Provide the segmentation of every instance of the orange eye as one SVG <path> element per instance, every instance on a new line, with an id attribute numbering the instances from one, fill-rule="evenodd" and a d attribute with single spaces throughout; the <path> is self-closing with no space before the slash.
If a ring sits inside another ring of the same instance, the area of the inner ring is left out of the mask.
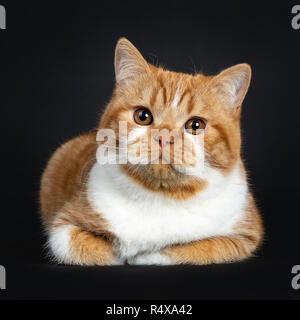
<path id="1" fill-rule="evenodd" d="M 152 124 L 153 120 L 153 117 L 151 113 L 148 109 L 144 108 L 140 108 L 136 110 L 135 109 L 134 115 L 134 119 L 137 124 L 142 125 L 148 125 Z"/>
<path id="2" fill-rule="evenodd" d="M 190 133 L 194 135 L 198 135 L 201 131 L 203 129 L 205 129 L 206 125 L 206 124 L 203 120 L 196 118 L 195 119 L 191 119 L 187 121 L 185 125 L 185 129 Z"/>

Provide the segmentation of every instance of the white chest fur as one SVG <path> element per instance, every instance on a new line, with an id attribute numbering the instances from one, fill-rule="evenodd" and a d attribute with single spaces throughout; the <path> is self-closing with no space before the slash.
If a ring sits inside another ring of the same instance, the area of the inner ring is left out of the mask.
<path id="1" fill-rule="evenodd" d="M 230 175 L 225 178 L 219 173 L 212 169 L 207 169 L 206 176 L 208 187 L 203 191 L 186 201 L 178 201 L 166 198 L 159 194 L 151 192 L 136 184 L 121 171 L 118 165 L 108 165 L 100 166 L 97 162 L 91 170 L 88 183 L 88 199 L 96 211 L 107 220 L 111 232 L 119 239 L 117 248 L 119 255 L 124 258 L 128 258 L 145 251 L 154 251 L 171 244 L 188 242 L 214 236 L 226 235 L 232 233 L 234 225 L 242 218 L 244 205 L 246 200 L 247 186 L 238 169 L 234 169 Z"/>

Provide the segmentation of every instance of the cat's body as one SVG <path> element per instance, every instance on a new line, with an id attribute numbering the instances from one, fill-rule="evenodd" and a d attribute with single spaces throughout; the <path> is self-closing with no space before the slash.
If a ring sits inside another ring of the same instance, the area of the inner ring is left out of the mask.
<path id="1" fill-rule="evenodd" d="M 97 148 L 96 133 L 90 133 L 71 140 L 57 150 L 49 162 L 42 179 L 40 196 L 43 221 L 49 238 L 48 245 L 53 257 L 59 262 L 68 264 L 105 265 L 120 264 L 127 262 L 134 264 L 165 264 L 188 263 L 202 264 L 226 262 L 240 260 L 250 256 L 260 242 L 262 235 L 262 222 L 251 195 L 248 189 L 244 167 L 240 158 L 239 110 L 223 112 L 225 97 L 216 102 L 215 97 L 223 93 L 225 87 L 219 90 L 220 84 L 211 77 L 187 75 L 169 72 L 146 64 L 134 47 L 127 40 L 121 39 L 117 47 L 116 60 L 117 87 L 111 101 L 101 119 L 99 128 L 112 128 L 116 130 L 117 120 L 127 121 L 129 125 L 129 144 L 131 148 L 141 136 L 148 135 L 146 127 L 134 125 L 130 117 L 132 112 L 129 106 L 147 106 L 151 111 L 155 120 L 151 125 L 159 129 L 181 126 L 181 118 L 187 120 L 193 116 L 203 116 L 207 122 L 206 134 L 204 138 L 205 154 L 204 168 L 200 171 L 191 171 L 198 165 L 188 165 L 184 163 L 179 168 L 174 164 L 100 164 L 96 157 Z M 248 83 L 242 83 L 245 88 L 239 102 L 242 101 L 248 87 Z M 182 173 L 182 167 L 191 170 L 190 174 Z M 197 151 L 192 151 L 190 156 L 197 158 Z M 158 139 L 160 147 L 164 148 L 162 141 Z M 208 105 L 215 106 L 212 113 Z M 225 82 L 228 89 L 228 74 Z M 130 75 L 135 74 L 134 80 Z"/>

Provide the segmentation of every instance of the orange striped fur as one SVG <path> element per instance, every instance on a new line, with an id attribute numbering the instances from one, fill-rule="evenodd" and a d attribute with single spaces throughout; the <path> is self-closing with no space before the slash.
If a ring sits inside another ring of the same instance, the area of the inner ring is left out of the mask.
<path id="1" fill-rule="evenodd" d="M 116 48 L 115 65 L 117 79 L 112 98 L 101 118 L 98 129 L 109 128 L 118 131 L 118 121 L 127 121 L 129 133 L 138 126 L 132 119 L 132 111 L 139 106 L 147 107 L 152 113 L 155 120 L 150 129 L 180 129 L 188 119 L 196 116 L 204 119 L 207 123 L 204 139 L 205 157 L 208 166 L 226 178 L 237 165 L 241 175 L 245 181 L 246 176 L 240 155 L 241 140 L 240 127 L 241 104 L 249 86 L 251 71 L 246 63 L 228 69 L 215 76 L 193 75 L 173 72 L 148 64 L 133 45 L 127 39 L 120 39 Z M 58 263 L 86 265 L 108 265 L 121 263 L 118 247 L 118 235 L 113 232 L 109 223 L 101 212 L 97 212 L 88 195 L 88 181 L 91 168 L 96 164 L 96 152 L 98 145 L 95 131 L 73 139 L 60 147 L 50 159 L 41 179 L 40 201 L 43 224 L 49 237 L 50 251 Z M 166 257 L 174 264 L 183 263 L 204 264 L 237 261 L 251 256 L 261 241 L 263 233 L 263 224 L 252 196 L 248 190 L 242 220 L 237 222 L 231 234 L 211 237 L 187 243 L 174 243 L 158 250 L 160 254 Z M 190 200 L 208 188 L 210 182 L 190 175 L 185 175 L 175 170 L 171 164 L 147 164 L 142 167 L 123 164 L 119 166 L 124 175 L 132 182 L 151 194 L 161 195 L 169 200 L 181 203 Z M 240 77 L 241 87 L 234 91 L 230 86 L 233 77 Z M 138 138 L 127 150 L 133 149 L 140 139 Z M 173 160 L 177 157 L 171 147 L 170 155 Z M 190 150 L 190 157 L 196 157 L 195 150 Z M 124 56 L 128 59 L 126 69 L 122 64 L 126 63 Z M 149 128 L 146 135 L 151 140 Z M 233 95 L 236 103 L 232 103 Z"/>

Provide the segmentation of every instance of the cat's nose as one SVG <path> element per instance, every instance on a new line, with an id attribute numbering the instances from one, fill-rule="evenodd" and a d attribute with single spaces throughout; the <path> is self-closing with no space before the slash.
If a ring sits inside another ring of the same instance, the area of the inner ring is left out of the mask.
<path id="1" fill-rule="evenodd" d="M 154 139 L 154 140 L 158 142 L 161 148 L 163 148 L 167 145 L 170 144 L 174 144 L 174 138 L 172 137 L 168 138 L 161 136 L 158 137 Z"/>

